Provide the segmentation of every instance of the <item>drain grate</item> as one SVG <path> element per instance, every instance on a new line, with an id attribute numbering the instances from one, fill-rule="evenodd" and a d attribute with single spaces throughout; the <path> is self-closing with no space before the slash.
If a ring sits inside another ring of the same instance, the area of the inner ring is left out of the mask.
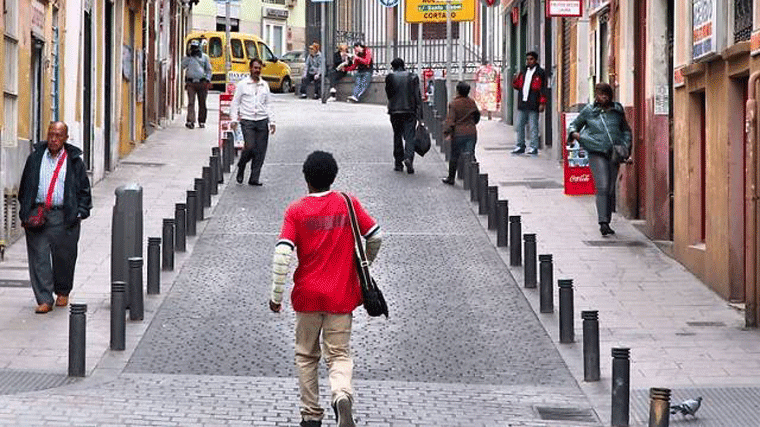
<path id="1" fill-rule="evenodd" d="M 592 423 L 597 423 L 598 420 L 593 410 L 586 408 L 575 408 L 553 407 L 536 407 L 537 412 L 542 420 L 553 421 L 566 421 Z"/>
<path id="2" fill-rule="evenodd" d="M 689 322 L 685 322 L 690 326 L 695 327 L 724 327 L 726 326 L 724 322 L 716 321 L 693 321 Z"/>
<path id="3" fill-rule="evenodd" d="M 121 165 L 140 166 L 155 167 L 161 167 L 167 165 L 164 163 L 149 162 L 129 161 L 122 161 L 118 163 Z"/>
<path id="4" fill-rule="evenodd" d="M 628 240 L 592 240 L 588 241 L 583 241 L 584 245 L 595 247 L 646 247 L 648 246 L 646 242 L 635 240 L 634 241 Z"/>
<path id="5" fill-rule="evenodd" d="M 40 372 L 36 372 L 12 370 L 0 370 L 0 395 L 12 394 L 26 392 L 42 390 L 58 387 L 75 382 L 76 380 L 65 375 Z"/>
<path id="6" fill-rule="evenodd" d="M 510 148 L 508 147 L 483 147 L 482 149 L 485 151 L 506 151 Z"/>
<path id="7" fill-rule="evenodd" d="M 547 180 L 543 179 L 537 180 L 526 180 L 519 181 L 505 181 L 497 183 L 502 186 L 525 186 L 531 189 L 560 189 L 564 188 L 563 184 L 555 181 Z"/>
<path id="8" fill-rule="evenodd" d="M 4 279 L 0 279 L 0 288 L 5 287 L 7 288 L 12 287 L 20 287 L 18 288 L 25 287 L 31 287 L 30 280 L 24 280 Z"/>

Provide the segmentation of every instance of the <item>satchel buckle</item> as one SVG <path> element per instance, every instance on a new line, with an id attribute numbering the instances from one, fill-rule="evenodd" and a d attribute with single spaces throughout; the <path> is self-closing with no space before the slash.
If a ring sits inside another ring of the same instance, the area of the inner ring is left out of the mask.
<path id="1" fill-rule="evenodd" d="M 367 267 L 369 266 L 369 262 L 367 261 L 360 261 L 361 268 L 362 267 Z"/>

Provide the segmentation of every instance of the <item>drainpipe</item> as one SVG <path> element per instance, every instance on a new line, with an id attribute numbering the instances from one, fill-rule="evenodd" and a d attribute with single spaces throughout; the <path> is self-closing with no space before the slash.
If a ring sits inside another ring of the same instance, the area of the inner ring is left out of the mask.
<path id="1" fill-rule="evenodd" d="M 758 261 L 757 240 L 759 236 L 760 229 L 757 206 L 758 197 L 757 190 L 758 183 L 757 174 L 757 130 L 758 130 L 756 89 L 757 83 L 760 78 L 760 71 L 756 71 L 750 76 L 748 90 L 748 99 L 746 105 L 746 125 L 747 139 L 746 156 L 747 154 L 745 175 L 746 185 L 746 201 L 745 206 L 746 214 L 745 249 L 745 327 L 758 327 L 758 296 L 757 277 Z"/>

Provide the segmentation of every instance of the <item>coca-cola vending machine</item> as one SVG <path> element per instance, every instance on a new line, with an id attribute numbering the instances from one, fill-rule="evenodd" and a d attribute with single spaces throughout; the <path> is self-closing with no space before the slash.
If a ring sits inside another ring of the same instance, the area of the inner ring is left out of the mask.
<path id="1" fill-rule="evenodd" d="M 563 139 L 564 171 L 564 193 L 567 195 L 591 195 L 595 194 L 595 186 L 589 163 L 588 153 L 575 141 L 569 146 L 567 143 L 567 129 L 569 124 L 580 114 L 576 112 L 566 112 L 562 114 Z"/>

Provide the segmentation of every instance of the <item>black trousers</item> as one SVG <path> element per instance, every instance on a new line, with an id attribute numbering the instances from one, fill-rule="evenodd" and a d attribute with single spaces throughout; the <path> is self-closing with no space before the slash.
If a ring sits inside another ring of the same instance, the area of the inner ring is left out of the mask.
<path id="1" fill-rule="evenodd" d="M 451 141 L 451 150 L 449 164 L 448 178 L 450 181 L 454 181 L 460 157 L 462 153 L 474 153 L 474 148 L 477 139 L 477 135 L 468 135 L 464 136 L 454 136 Z"/>
<path id="2" fill-rule="evenodd" d="M 315 74 L 307 74 L 305 78 L 302 81 L 300 87 L 300 94 L 304 95 L 307 93 L 307 89 L 309 84 L 314 83 L 314 93 L 315 97 L 321 97 L 321 80 L 315 80 Z"/>
<path id="3" fill-rule="evenodd" d="M 412 162 L 414 158 L 415 134 L 417 120 L 415 115 L 411 113 L 396 113 L 390 115 L 390 119 L 394 134 L 394 147 L 393 154 L 395 162 L 397 165 L 407 158 Z M 404 140 L 406 144 L 404 146 Z"/>
<path id="4" fill-rule="evenodd" d="M 251 173 L 249 178 L 249 182 L 254 183 L 259 183 L 261 169 L 265 158 L 268 144 L 269 132 L 269 119 L 264 119 L 255 121 L 251 120 L 241 120 L 240 123 L 245 143 L 238 165 L 238 174 L 243 176 L 246 165 L 251 160 Z"/>
<path id="5" fill-rule="evenodd" d="M 38 304 L 48 303 L 52 306 L 54 302 L 53 294 L 68 296 L 72 289 L 74 272 L 78 251 L 78 242 L 80 234 L 80 222 L 70 225 L 64 224 L 64 210 L 52 210 L 45 213 L 46 223 L 40 230 L 25 229 L 30 279 L 34 294 Z"/>

